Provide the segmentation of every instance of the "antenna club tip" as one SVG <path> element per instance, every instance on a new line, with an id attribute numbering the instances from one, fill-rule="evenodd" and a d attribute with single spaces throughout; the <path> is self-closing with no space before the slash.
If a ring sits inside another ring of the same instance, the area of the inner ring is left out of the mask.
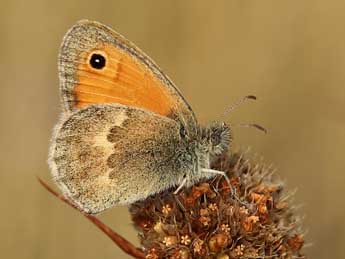
<path id="1" fill-rule="evenodd" d="M 249 99 L 253 100 L 257 100 L 257 97 L 254 95 L 247 95 L 246 98 Z"/>
<path id="2" fill-rule="evenodd" d="M 266 134 L 268 133 L 267 129 L 260 125 L 256 124 L 252 124 L 254 127 L 260 130 Z"/>

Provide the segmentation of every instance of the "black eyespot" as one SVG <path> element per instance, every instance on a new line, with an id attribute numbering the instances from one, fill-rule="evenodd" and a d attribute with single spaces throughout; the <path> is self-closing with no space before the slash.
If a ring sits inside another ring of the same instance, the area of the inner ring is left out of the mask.
<path id="1" fill-rule="evenodd" d="M 93 54 L 90 59 L 90 64 L 93 68 L 98 69 L 102 69 L 106 64 L 106 60 L 104 56 L 100 54 Z"/>
<path id="2" fill-rule="evenodd" d="M 184 139 L 186 136 L 186 130 L 184 126 L 182 124 L 180 127 L 180 132 L 179 130 L 180 136 L 180 137 Z"/>

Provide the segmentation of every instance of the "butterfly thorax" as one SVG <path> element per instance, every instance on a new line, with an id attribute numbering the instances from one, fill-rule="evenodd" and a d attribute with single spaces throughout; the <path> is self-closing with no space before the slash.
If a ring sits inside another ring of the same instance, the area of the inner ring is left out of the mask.
<path id="1" fill-rule="evenodd" d="M 192 170 L 188 170 L 187 174 L 183 177 L 187 177 L 188 181 L 187 186 L 205 177 L 209 177 L 212 175 L 206 175 L 201 169 L 209 169 L 212 161 L 216 157 L 220 155 L 228 149 L 231 142 L 231 135 L 230 128 L 224 123 L 213 123 L 210 125 L 205 127 L 199 126 L 197 130 L 193 129 L 193 130 L 187 128 L 186 133 L 180 133 L 184 138 L 184 146 L 185 148 L 182 157 L 187 160 L 191 158 L 190 163 L 186 163 L 194 166 Z"/>

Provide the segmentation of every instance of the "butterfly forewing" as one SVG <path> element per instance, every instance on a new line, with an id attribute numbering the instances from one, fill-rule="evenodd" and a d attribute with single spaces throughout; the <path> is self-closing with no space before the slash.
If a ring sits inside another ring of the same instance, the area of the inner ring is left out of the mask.
<path id="1" fill-rule="evenodd" d="M 70 112 L 93 104 L 108 103 L 117 103 L 129 106 L 143 108 L 158 114 L 175 119 L 179 116 L 183 116 L 187 123 L 192 124 L 196 123 L 195 117 L 190 107 L 174 85 L 152 60 L 133 44 L 120 35 L 109 28 L 96 22 L 80 21 L 66 34 L 61 47 L 59 58 L 60 84 L 64 109 Z"/>

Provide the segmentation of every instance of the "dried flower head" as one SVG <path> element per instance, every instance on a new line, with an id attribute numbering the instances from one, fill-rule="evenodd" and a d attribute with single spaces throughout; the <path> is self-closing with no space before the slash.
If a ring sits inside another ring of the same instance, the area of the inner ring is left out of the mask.
<path id="1" fill-rule="evenodd" d="M 204 249 L 204 241 L 198 238 L 196 238 L 194 243 L 193 246 L 194 249 L 193 250 L 195 255 L 202 255 L 202 253 Z"/>
<path id="2" fill-rule="evenodd" d="M 191 240 L 189 236 L 190 235 L 185 235 L 181 237 L 181 244 L 188 246 L 191 242 Z"/>
<path id="3" fill-rule="evenodd" d="M 147 259 L 157 259 L 159 258 L 157 254 L 157 252 L 155 248 L 153 248 L 149 250 L 145 257 Z"/>
<path id="4" fill-rule="evenodd" d="M 182 189 L 178 195 L 173 194 L 175 189 L 168 190 L 131 205 L 130 210 L 134 224 L 138 230 L 141 243 L 147 258 L 179 258 L 183 259 L 204 258 L 232 259 L 237 258 L 274 258 L 278 259 L 299 258 L 305 258 L 301 252 L 304 242 L 298 220 L 286 199 L 287 195 L 283 189 L 283 185 L 274 180 L 271 169 L 264 166 L 254 165 L 240 155 L 236 154 L 225 154 L 212 163 L 212 168 L 225 172 L 230 180 L 231 187 L 224 177 L 218 176 L 212 179 L 202 181 L 192 187 Z"/>
<path id="5" fill-rule="evenodd" d="M 177 244 L 177 237 L 175 236 L 165 236 L 163 239 L 162 243 L 165 244 L 166 247 L 171 247 Z"/>
<path id="6" fill-rule="evenodd" d="M 230 233 L 230 228 L 228 224 L 222 224 L 220 227 L 221 231 L 228 234 Z"/>
<path id="7" fill-rule="evenodd" d="M 245 246 L 243 244 L 236 246 L 236 248 L 234 250 L 236 254 L 236 255 L 240 257 L 240 256 L 244 255 L 244 252 Z"/>
<path id="8" fill-rule="evenodd" d="M 170 205 L 168 204 L 167 204 L 163 206 L 162 209 L 162 213 L 166 216 L 168 216 L 170 213 L 172 209 Z"/>

